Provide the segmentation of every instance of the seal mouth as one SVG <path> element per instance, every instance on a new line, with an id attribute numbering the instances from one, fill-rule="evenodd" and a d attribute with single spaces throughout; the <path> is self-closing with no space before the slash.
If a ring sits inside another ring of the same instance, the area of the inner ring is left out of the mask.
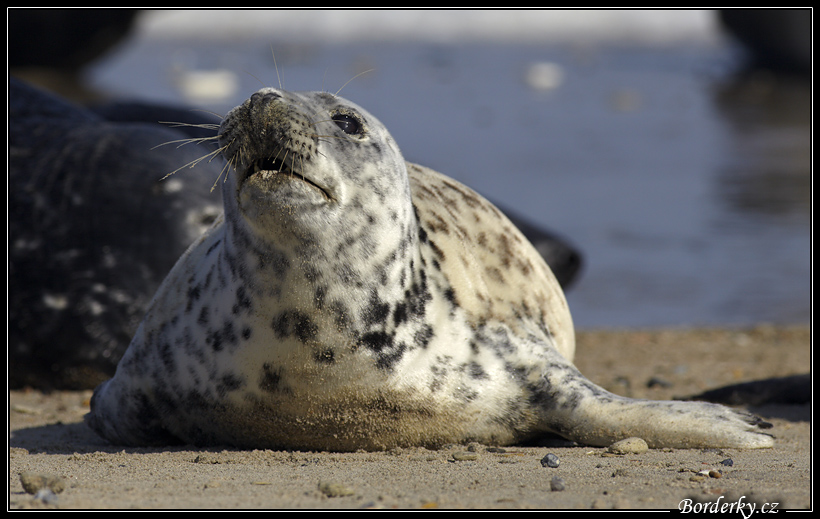
<path id="1" fill-rule="evenodd" d="M 241 180 L 241 185 L 250 179 L 255 177 L 260 179 L 285 181 L 290 180 L 298 180 L 319 191 L 328 201 L 333 200 L 329 192 L 323 187 L 302 174 L 295 171 L 294 168 L 285 161 L 278 158 L 262 158 L 252 162 L 246 170 Z"/>

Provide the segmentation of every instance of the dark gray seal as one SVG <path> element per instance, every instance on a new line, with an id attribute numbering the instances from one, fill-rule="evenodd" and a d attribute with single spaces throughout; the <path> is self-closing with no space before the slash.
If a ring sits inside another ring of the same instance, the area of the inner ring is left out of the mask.
<path id="1" fill-rule="evenodd" d="M 109 120 L 11 77 L 9 84 L 8 252 L 9 260 L 9 387 L 29 386 L 43 388 L 92 388 L 112 376 L 156 289 L 181 254 L 221 213 L 221 195 L 210 188 L 224 163 L 203 164 L 198 168 L 206 177 L 180 174 L 160 183 L 162 176 L 203 155 L 197 147 L 155 146 L 189 137 L 184 133 L 152 123 Z"/>
<path id="2" fill-rule="evenodd" d="M 232 169 L 223 184 L 224 217 L 198 239 L 180 259 L 161 286 L 113 378 L 96 389 L 87 422 L 98 434 L 118 445 L 155 445 L 181 441 L 197 445 L 334 450 L 377 449 L 414 445 L 435 446 L 452 442 L 514 443 L 554 433 L 580 443 L 603 446 L 627 437 L 640 436 L 652 447 L 771 447 L 774 439 L 758 430 L 770 426 L 751 415 L 709 403 L 642 401 L 616 396 L 591 383 L 573 366 L 574 330 L 562 289 L 544 260 L 503 214 L 470 188 L 429 169 L 406 162 L 386 128 L 363 108 L 329 93 L 262 89 L 228 115 L 220 127 L 219 144 Z"/>

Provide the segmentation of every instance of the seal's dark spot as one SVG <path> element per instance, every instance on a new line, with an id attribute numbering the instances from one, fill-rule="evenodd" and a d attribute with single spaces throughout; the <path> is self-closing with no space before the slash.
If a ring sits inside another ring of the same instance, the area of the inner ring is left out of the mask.
<path id="1" fill-rule="evenodd" d="M 273 393 L 281 390 L 280 386 L 281 376 L 281 369 L 274 369 L 270 364 L 266 363 L 263 365 L 262 374 L 259 383 L 259 387 L 264 391 Z"/>
<path id="2" fill-rule="evenodd" d="M 364 334 L 360 340 L 360 343 L 373 351 L 380 352 L 392 346 L 393 342 L 393 338 L 392 335 L 382 331 L 375 332 L 371 332 Z"/>
<path id="3" fill-rule="evenodd" d="M 309 316 L 301 312 L 288 310 L 281 313 L 272 320 L 271 327 L 279 338 L 285 338 L 294 335 L 303 343 L 315 340 L 318 331 L 318 327 Z"/>

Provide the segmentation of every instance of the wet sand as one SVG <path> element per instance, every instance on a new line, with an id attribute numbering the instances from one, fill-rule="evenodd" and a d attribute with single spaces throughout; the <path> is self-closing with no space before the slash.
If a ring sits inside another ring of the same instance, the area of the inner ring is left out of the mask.
<path id="1" fill-rule="evenodd" d="M 439 450 L 409 449 L 369 453 L 346 453 L 180 448 L 154 449 L 125 449 L 107 444 L 83 424 L 91 392 L 63 392 L 11 391 L 9 399 L 9 508 L 110 509 L 278 509 L 282 508 L 483 509 L 666 509 L 753 505 L 760 509 L 810 508 L 811 500 L 810 404 L 771 403 L 750 409 L 774 424 L 775 448 L 756 451 L 729 449 L 685 450 L 650 450 L 641 454 L 612 455 L 601 449 L 560 443 L 498 448 L 485 445 L 458 445 Z M 713 329 L 579 332 L 576 363 L 586 376 L 615 393 L 654 399 L 681 397 L 739 382 L 805 373 L 810 370 L 810 328 L 760 326 L 747 329 Z M 58 479 L 57 492 L 43 491 L 36 496 L 23 490 L 20 473 L 39 474 Z M 548 452 L 557 455 L 560 465 L 554 469 L 540 462 Z M 551 490 L 551 482 L 559 478 L 564 490 Z"/>

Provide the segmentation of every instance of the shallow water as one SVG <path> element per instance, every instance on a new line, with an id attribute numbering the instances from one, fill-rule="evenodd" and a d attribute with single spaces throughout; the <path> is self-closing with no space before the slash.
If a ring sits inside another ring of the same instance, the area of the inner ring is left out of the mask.
<path id="1" fill-rule="evenodd" d="M 571 240 L 585 255 L 585 269 L 567 294 L 576 324 L 582 327 L 745 325 L 763 322 L 808 323 L 810 318 L 811 234 L 810 85 L 762 77 L 752 81 L 735 81 L 736 55 L 730 47 L 716 44 L 636 45 L 363 43 L 290 45 L 259 38 L 218 42 L 134 39 L 89 71 L 89 84 L 115 95 L 182 104 L 224 113 L 263 85 L 298 90 L 337 90 L 363 70 L 374 69 L 343 87 L 342 95 L 363 106 L 386 124 L 409 160 L 423 163 L 470 185 L 494 201 Z M 181 86 L 197 71 L 212 72 L 214 97 L 194 97 Z M 275 48 L 279 79 L 271 55 L 271 44 Z"/>

